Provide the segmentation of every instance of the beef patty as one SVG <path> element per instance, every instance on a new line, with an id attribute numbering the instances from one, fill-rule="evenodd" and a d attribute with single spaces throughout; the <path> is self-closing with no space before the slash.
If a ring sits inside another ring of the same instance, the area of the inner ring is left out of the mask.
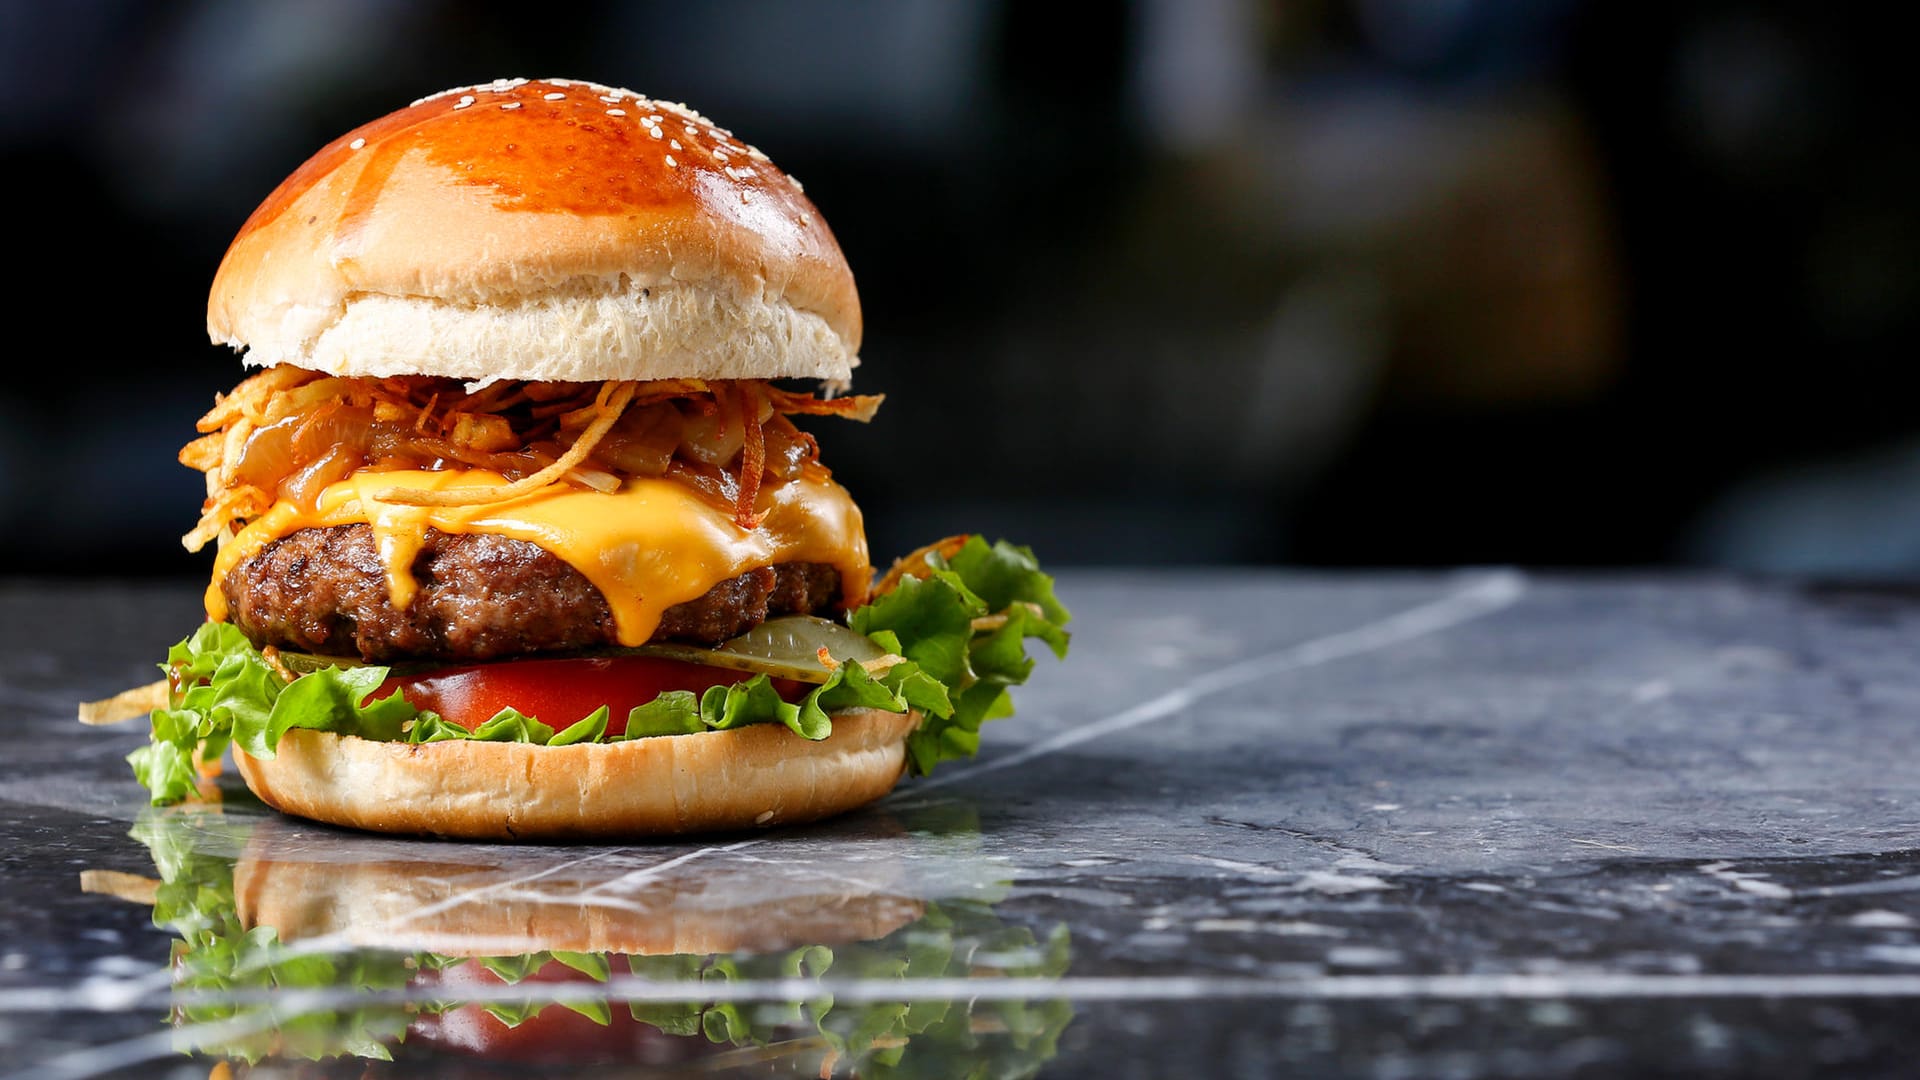
<path id="1" fill-rule="evenodd" d="M 430 528 L 412 569 L 420 589 L 405 611 L 394 609 L 369 525 L 357 524 L 301 529 L 273 543 L 229 573 L 220 585 L 234 623 L 257 645 L 333 655 L 356 653 L 370 662 L 409 659 L 477 661 L 535 653 L 579 650 L 618 644 L 611 610 L 598 589 L 576 569 L 533 543 L 497 535 L 444 533 Z M 823 612 L 839 598 L 838 570 L 820 563 L 791 563 L 750 572 L 721 582 L 699 598 L 667 608 L 652 639 L 715 644 L 743 633 L 772 615 Z"/>

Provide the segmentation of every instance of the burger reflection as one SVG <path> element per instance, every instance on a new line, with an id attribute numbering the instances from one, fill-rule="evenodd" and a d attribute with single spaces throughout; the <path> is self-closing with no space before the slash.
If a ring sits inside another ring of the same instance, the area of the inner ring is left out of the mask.
<path id="1" fill-rule="evenodd" d="M 177 1050 L 216 1059 L 214 1075 L 382 1076 L 419 1073 L 488 1075 L 594 1065 L 719 1075 L 1026 1077 L 1039 1073 L 1073 1014 L 1068 1001 L 996 998 L 996 981 L 1059 978 L 1069 963 L 1066 926 L 1036 932 L 997 918 L 993 906 L 1006 892 L 991 863 L 968 854 L 969 832 L 909 830 L 895 822 L 831 843 L 778 839 L 669 850 L 460 847 L 349 836 L 256 813 L 151 811 L 133 829 L 152 854 L 158 882 L 89 873 L 85 886 L 152 902 L 155 924 L 173 933 L 171 1019 Z"/>

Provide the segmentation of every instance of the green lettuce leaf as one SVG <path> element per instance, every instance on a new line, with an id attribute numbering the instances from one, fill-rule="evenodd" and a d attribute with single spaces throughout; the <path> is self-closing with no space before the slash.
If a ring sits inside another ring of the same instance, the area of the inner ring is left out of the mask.
<path id="1" fill-rule="evenodd" d="M 174 686 L 167 706 L 152 713 L 150 744 L 128 755 L 138 779 L 150 790 L 154 806 L 176 802 L 193 794 L 201 768 L 212 769 L 231 742 L 258 758 L 273 758 L 283 733 L 293 728 L 324 730 L 383 740 L 399 739 L 412 721 L 423 715 L 396 693 L 382 700 L 367 700 L 387 676 L 387 668 L 377 666 L 327 667 L 289 683 L 232 624 L 206 623 L 170 650 L 166 665 Z"/>
<path id="2" fill-rule="evenodd" d="M 700 696 L 686 689 L 664 692 L 652 702 L 633 708 L 629 713 L 625 737 L 630 738 L 698 733 L 707 729 L 701 721 Z"/>
<path id="3" fill-rule="evenodd" d="M 532 743 L 536 745 L 546 745 L 555 733 L 553 728 L 508 706 L 474 729 L 469 737 L 475 741 Z"/>
<path id="4" fill-rule="evenodd" d="M 960 579 L 950 573 L 937 570 L 927 578 L 904 577 L 895 589 L 852 613 L 848 624 L 857 632 L 878 638 L 881 633 L 892 635 L 885 639 L 898 645 L 900 654 L 915 662 L 926 674 L 951 688 L 963 687 L 969 679 L 968 647 L 973 635 L 972 620 L 988 614 L 985 602 L 971 592 Z"/>
<path id="5" fill-rule="evenodd" d="M 892 634 L 901 647 L 897 650 L 945 685 L 953 700 L 951 709 L 924 708 L 925 720 L 908 739 L 909 764 L 916 774 L 928 774 L 942 761 L 975 755 L 982 723 L 1014 713 L 1008 688 L 1024 682 L 1034 666 L 1024 642 L 1039 639 L 1060 659 L 1066 657 L 1070 636 L 1063 626 L 1072 616 L 1055 597 L 1052 578 L 1041 571 L 1030 549 L 1001 541 L 991 545 L 975 535 L 948 560 L 933 552 L 925 556 L 925 578 L 902 580 L 901 587 L 852 614 L 851 627 L 878 640 Z"/>
<path id="6" fill-rule="evenodd" d="M 762 674 L 738 683 L 711 687 L 699 699 L 699 719 L 705 728 L 723 730 L 754 723 L 781 722 L 805 739 L 825 739 L 833 730 L 829 713 L 856 708 L 869 708 L 905 713 L 913 704 L 896 684 L 910 682 L 914 673 L 909 671 L 894 679 L 892 670 L 877 679 L 856 663 L 844 663 L 798 702 L 787 702 L 779 696 L 768 676 Z M 910 668 L 911 664 L 898 664 L 896 668 Z"/>
<path id="7" fill-rule="evenodd" d="M 607 722 L 610 718 L 610 707 L 603 705 L 583 719 L 564 729 L 557 732 L 545 743 L 549 746 L 563 746 L 578 743 L 588 743 L 605 741 Z"/>

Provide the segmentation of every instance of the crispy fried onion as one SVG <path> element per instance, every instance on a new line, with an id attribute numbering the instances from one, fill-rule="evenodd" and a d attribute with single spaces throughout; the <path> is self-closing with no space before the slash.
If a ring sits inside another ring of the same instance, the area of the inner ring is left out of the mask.
<path id="1" fill-rule="evenodd" d="M 358 471 L 489 469 L 504 478 L 499 484 L 436 490 L 395 487 L 379 494 L 384 501 L 417 506 L 473 506 L 505 501 L 563 484 L 610 493 L 632 477 L 669 477 L 730 508 L 741 528 L 757 527 L 759 494 L 818 466 L 818 444 L 788 420 L 791 415 L 826 415 L 871 420 L 881 396 L 824 399 L 751 380 L 730 381 L 685 379 L 595 383 L 496 382 L 470 390 L 457 380 L 425 377 L 340 378 L 280 365 L 255 374 L 221 397 L 197 425 L 202 435 L 180 450 L 181 462 L 206 474 L 208 494 L 200 521 L 182 540 L 190 551 L 226 537 L 282 500 L 310 510 L 326 487 Z"/>

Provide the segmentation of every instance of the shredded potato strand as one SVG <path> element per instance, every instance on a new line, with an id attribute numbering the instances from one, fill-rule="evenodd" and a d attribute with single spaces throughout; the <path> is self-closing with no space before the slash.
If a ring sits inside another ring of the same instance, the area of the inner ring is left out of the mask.
<path id="1" fill-rule="evenodd" d="M 432 395 L 415 420 L 414 427 L 415 432 L 424 432 L 428 420 L 439 401 L 440 395 L 437 391 Z"/>
<path id="2" fill-rule="evenodd" d="M 224 490 L 220 495 L 209 499 L 209 505 L 195 529 L 182 538 L 183 545 L 189 552 L 198 552 L 218 536 L 234 520 L 247 519 L 263 513 L 272 506 L 273 499 L 257 487 L 245 485 Z"/>
<path id="3" fill-rule="evenodd" d="M 219 482 L 222 487 L 232 484 L 237 467 L 248 439 L 255 429 L 255 421 L 245 416 L 235 419 L 226 430 L 222 451 L 222 459 L 218 475 Z"/>
<path id="4" fill-rule="evenodd" d="M 215 431 L 190 442 L 180 451 L 179 459 L 182 464 L 201 472 L 209 472 L 220 468 L 223 460 L 222 452 L 225 441 L 225 434 Z"/>
<path id="5" fill-rule="evenodd" d="M 197 427 L 203 433 L 219 430 L 238 417 L 248 416 L 257 423 L 262 415 L 262 406 L 276 394 L 317 377 L 315 373 L 288 366 L 275 366 L 267 369 L 241 382 L 227 395 L 217 398 L 215 407 L 199 420 Z"/>
<path id="6" fill-rule="evenodd" d="M 82 893 L 112 896 L 118 899 L 150 906 L 155 904 L 162 881 L 126 872 L 96 869 L 81 870 L 80 881 Z"/>
<path id="7" fill-rule="evenodd" d="M 859 662 L 864 669 L 871 675 L 883 675 L 899 664 L 906 662 L 906 658 L 897 654 L 890 653 L 873 659 Z"/>
<path id="8" fill-rule="evenodd" d="M 751 383 L 737 385 L 745 433 L 742 454 L 742 464 L 735 513 L 736 524 L 745 529 L 756 529 L 763 518 L 755 509 L 765 463 L 765 438 L 759 411 L 762 401 L 754 392 Z"/>
<path id="9" fill-rule="evenodd" d="M 768 386 L 763 391 L 776 410 L 782 413 L 833 416 L 864 423 L 872 420 L 886 395 L 859 395 L 841 398 L 821 399 L 812 395 L 795 393 Z"/>
<path id="10" fill-rule="evenodd" d="M 94 726 L 115 724 L 146 715 L 155 709 L 167 707 L 169 698 L 169 683 L 165 678 L 152 683 L 124 691 L 110 698 L 80 703 L 77 710 L 78 721 L 82 724 Z"/>
<path id="11" fill-rule="evenodd" d="M 629 381 L 604 384 L 596 408 L 598 415 L 560 458 L 534 474 L 508 484 L 434 491 L 402 488 L 390 489 L 377 496 L 381 501 L 416 506 L 467 506 L 505 501 L 538 491 L 557 481 L 587 459 L 595 446 L 619 418 L 634 394 L 634 384 Z"/>

